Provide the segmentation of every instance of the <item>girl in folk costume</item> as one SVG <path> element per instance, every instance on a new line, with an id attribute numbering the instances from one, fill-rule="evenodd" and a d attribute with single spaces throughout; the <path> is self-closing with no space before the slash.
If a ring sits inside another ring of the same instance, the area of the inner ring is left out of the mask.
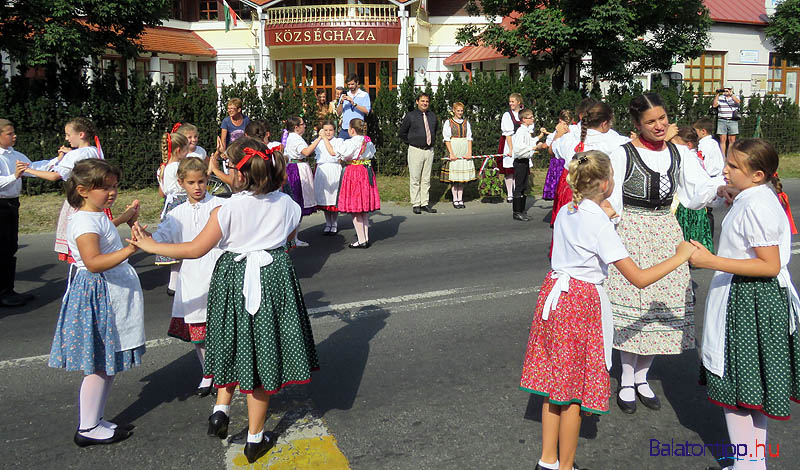
<path id="1" fill-rule="evenodd" d="M 572 191 L 567 181 L 569 164 L 573 156 L 578 152 L 592 150 L 598 150 L 608 154 L 621 145 L 630 140 L 621 136 L 611 128 L 613 121 L 613 111 L 609 105 L 603 102 L 592 100 L 591 106 L 584 111 L 580 131 L 577 136 L 571 132 L 561 137 L 553 143 L 553 148 L 555 156 L 564 162 L 564 169 L 561 174 L 553 205 L 551 220 L 551 226 L 553 226 L 560 209 L 572 200 Z"/>
<path id="2" fill-rule="evenodd" d="M 99 444 L 112 444 L 130 436 L 129 430 L 103 419 L 105 405 L 115 377 L 120 372 L 141 364 L 141 358 L 145 351 L 145 338 L 143 316 L 143 296 L 138 276 L 127 260 L 137 249 L 130 244 L 124 248 L 116 227 L 103 212 L 115 202 L 120 172 L 100 159 L 86 159 L 75 163 L 65 185 L 68 203 L 77 210 L 70 219 L 67 230 L 67 240 L 75 261 L 76 274 L 70 279 L 61 306 L 49 359 L 49 366 L 74 371 L 81 371 L 85 374 L 79 391 L 79 407 L 80 423 L 74 437 L 75 444 L 82 447 Z M 126 222 L 133 223 L 139 214 L 137 209 Z"/>
<path id="3" fill-rule="evenodd" d="M 205 360 L 206 314 L 208 292 L 212 271 L 222 251 L 213 247 L 206 255 L 196 259 L 188 259 L 181 262 L 172 308 L 172 316 L 167 335 L 193 343 L 202 368 Z M 181 243 L 193 240 L 205 226 L 213 209 L 221 205 L 225 200 L 211 195 L 206 191 L 208 166 L 198 157 L 187 157 L 179 163 L 177 174 L 178 182 L 187 193 L 187 201 L 177 206 L 163 218 L 152 238 L 161 243 Z M 206 397 L 211 391 L 211 379 L 203 377 L 195 394 Z"/>
<path id="4" fill-rule="evenodd" d="M 342 173 L 342 168 L 335 149 L 341 142 L 340 138 L 335 138 L 336 132 L 336 124 L 332 121 L 326 120 L 321 123 L 320 135 L 322 139 L 321 144 L 316 146 L 315 151 L 317 164 L 314 181 L 316 207 L 324 212 L 326 223 L 322 234 L 329 236 L 338 233 L 338 209 L 336 205 Z"/>
<path id="5" fill-rule="evenodd" d="M 180 161 L 189 153 L 189 142 L 185 136 L 176 132 L 182 124 L 176 123 L 171 132 L 166 133 L 162 136 L 161 145 L 162 162 L 157 172 L 157 178 L 159 185 L 159 193 L 164 199 L 164 205 L 161 215 L 162 222 L 170 211 L 187 200 L 187 193 L 179 183 L 177 174 Z M 155 258 L 155 265 L 170 265 L 170 275 L 166 293 L 171 296 L 174 294 L 178 280 L 179 260 L 158 255 Z"/>
<path id="6" fill-rule="evenodd" d="M 690 209 L 699 209 L 715 199 L 718 187 L 724 185 L 722 178 L 710 178 L 703 170 L 698 159 L 687 149 L 665 141 L 669 124 L 666 110 L 659 95 L 649 92 L 630 101 L 629 110 L 638 135 L 636 139 L 616 149 L 610 156 L 614 168 L 615 188 L 609 201 L 619 215 L 618 232 L 632 258 L 641 266 L 648 267 L 662 261 L 671 255 L 670 247 L 684 239 L 681 229 L 669 209 L 674 195 L 679 190 L 687 199 L 680 202 Z M 659 282 L 643 290 L 637 289 L 614 268 L 610 268 L 607 286 L 614 316 L 614 347 L 620 351 L 622 370 L 617 403 L 624 412 L 633 413 L 636 409 L 636 396 L 647 408 L 660 409 L 660 402 L 647 381 L 647 375 L 656 354 L 679 354 L 684 350 L 694 348 L 694 309 L 690 274 L 687 266 L 682 266 Z"/>
<path id="7" fill-rule="evenodd" d="M 706 301 L 702 358 L 701 382 L 706 382 L 708 399 L 723 408 L 730 440 L 733 445 L 746 445 L 748 449 L 755 449 L 756 459 L 738 460 L 731 469 L 766 469 L 766 451 L 760 461 L 757 450 L 767 442 L 767 419 L 788 420 L 790 416 L 790 400 L 800 400 L 800 336 L 797 331 L 800 299 L 792 283 L 788 268 L 791 252 L 791 235 L 788 220 L 776 195 L 782 189 L 777 173 L 778 155 L 773 146 L 762 139 L 743 139 L 731 144 L 723 172 L 729 186 L 721 189 L 720 195 L 733 201 L 723 223 L 716 257 L 700 243 L 693 242 L 698 248 L 689 261 L 696 267 L 715 270 Z"/>
<path id="8" fill-rule="evenodd" d="M 554 142 L 559 138 L 566 134 L 569 130 L 568 126 L 572 123 L 572 112 L 569 110 L 562 110 L 559 114 L 556 130 L 548 135 L 545 143 L 551 156 L 548 170 L 543 188 L 543 200 L 554 200 L 557 188 L 563 171 L 565 167 L 565 162 L 559 157 L 555 155 L 553 148 Z"/>
<path id="9" fill-rule="evenodd" d="M 603 288 L 609 264 L 614 264 L 635 286 L 642 288 L 662 278 L 687 260 L 695 248 L 688 242 L 676 243 L 676 253 L 657 265 L 642 269 L 632 260 L 609 218 L 615 216 L 610 206 L 602 204 L 614 189 L 613 171 L 608 156 L 600 151 L 579 152 L 570 162 L 568 180 L 573 189 L 574 202 L 558 214 L 556 222 L 551 272 L 547 275 L 539 294 L 524 362 L 520 388 L 525 391 L 546 397 L 542 409 L 542 455 L 535 469 L 573 470 L 582 412 L 604 414 L 609 412 L 612 323 L 609 300 Z"/>
<path id="10" fill-rule="evenodd" d="M 672 206 L 679 225 L 682 229 L 684 240 L 688 241 L 695 240 L 701 242 L 709 251 L 714 252 L 712 230 L 706 207 L 696 210 L 687 209 L 680 201 L 688 198 L 680 188 L 677 189 Z M 687 126 L 679 128 L 673 123 L 668 131 L 668 135 L 674 133 L 675 135 L 667 140 L 677 145 L 684 146 L 688 148 L 694 156 L 699 159 L 701 166 L 705 171 L 704 156 L 698 148 L 698 135 L 692 127 Z"/>
<path id="11" fill-rule="evenodd" d="M 449 154 L 449 159 L 443 163 L 439 181 L 452 184 L 451 190 L 453 199 L 453 207 L 457 209 L 464 209 L 463 194 L 464 184 L 476 179 L 476 175 L 474 163 L 471 159 L 472 155 L 472 133 L 470 123 L 464 117 L 465 105 L 457 101 L 453 106 L 453 116 L 444 123 L 442 130 L 443 139 Z"/>
<path id="12" fill-rule="evenodd" d="M 65 138 L 69 146 L 59 148 L 57 157 L 51 160 L 33 163 L 25 174 L 51 181 L 67 180 L 77 162 L 86 159 L 104 159 L 103 155 L 93 122 L 85 118 L 77 117 L 67 122 L 65 126 Z M 70 252 L 66 237 L 66 233 L 69 219 L 76 211 L 67 201 L 63 202 L 56 229 L 56 237 L 54 249 L 57 253 L 60 261 L 75 262 Z M 110 209 L 104 209 L 104 213 L 111 219 L 113 219 Z"/>
<path id="13" fill-rule="evenodd" d="M 313 184 L 314 177 L 306 158 L 314 153 L 315 149 L 323 138 L 317 137 L 309 146 L 302 136 L 306 128 L 303 118 L 294 116 L 286 120 L 286 127 L 289 133 L 284 148 L 284 154 L 288 161 L 286 171 L 292 197 L 301 207 L 303 216 L 312 214 L 316 209 L 316 197 Z M 306 242 L 298 239 L 294 241 L 298 247 L 309 246 Z"/>
<path id="14" fill-rule="evenodd" d="M 338 195 L 337 204 L 339 211 L 352 214 L 353 222 L 357 235 L 357 241 L 349 245 L 350 248 L 365 249 L 370 247 L 369 236 L 369 213 L 380 209 L 380 197 L 375 176 L 371 166 L 371 159 L 375 157 L 376 150 L 374 145 L 366 134 L 368 125 L 362 120 L 357 118 L 350 121 L 348 131 L 351 138 L 340 142 L 337 148 L 337 154 L 346 164 L 342 177 Z"/>
<path id="15" fill-rule="evenodd" d="M 519 111 L 523 108 L 522 96 L 518 93 L 512 93 L 509 97 L 509 110 L 503 114 L 501 121 L 501 130 L 502 134 L 499 142 L 498 153 L 504 155 L 503 157 L 496 157 L 495 160 L 499 173 L 503 174 L 507 191 L 507 203 L 513 202 L 514 179 L 514 173 L 512 151 L 512 138 L 521 124 L 519 117 Z"/>
<path id="16" fill-rule="evenodd" d="M 243 136 L 226 149 L 232 168 L 235 194 L 221 206 L 212 210 L 206 226 L 191 242 L 172 244 L 157 243 L 136 224 L 133 229 L 134 243 L 146 251 L 178 258 L 200 258 L 216 247 L 224 252 L 217 262 L 211 277 L 208 299 L 205 374 L 218 390 L 216 405 L 209 419 L 208 434 L 222 438 L 228 435 L 230 404 L 236 385 L 247 396 L 248 416 L 248 434 L 244 454 L 250 464 L 262 456 L 274 445 L 274 440 L 264 435 L 264 424 L 270 397 L 286 385 L 311 382 L 311 373 L 318 365 L 312 332 L 299 282 L 285 247 L 300 223 L 301 209 L 289 196 L 279 190 L 285 178 L 285 161 L 279 151 L 270 151 L 262 142 Z"/>
<path id="17" fill-rule="evenodd" d="M 208 156 L 206 150 L 202 147 L 198 145 L 199 137 L 198 129 L 195 125 L 188 123 L 183 123 L 174 131 L 186 137 L 189 145 L 188 150 L 187 157 L 196 157 L 206 161 Z"/>

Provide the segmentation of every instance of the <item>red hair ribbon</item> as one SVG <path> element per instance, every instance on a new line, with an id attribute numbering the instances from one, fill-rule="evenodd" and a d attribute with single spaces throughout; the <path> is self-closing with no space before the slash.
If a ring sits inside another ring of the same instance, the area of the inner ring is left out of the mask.
<path id="1" fill-rule="evenodd" d="M 98 151 L 98 154 L 100 159 L 104 159 L 104 157 L 98 136 L 95 135 L 94 138 L 95 145 Z"/>
<path id="2" fill-rule="evenodd" d="M 172 133 L 176 132 L 176 131 L 183 125 L 179 122 L 175 124 L 172 129 L 171 132 Z"/>
<path id="3" fill-rule="evenodd" d="M 172 153 L 172 144 L 171 133 L 167 133 L 168 160 L 171 159 Z"/>
<path id="4" fill-rule="evenodd" d="M 273 153 L 273 149 L 269 149 L 264 152 L 260 151 L 247 147 L 246 146 L 243 150 L 245 154 L 244 158 L 236 164 L 235 169 L 240 170 L 248 162 L 252 159 L 253 156 L 257 156 L 261 158 L 266 161 L 270 161 L 271 156 Z"/>
<path id="5" fill-rule="evenodd" d="M 574 149 L 574 150 L 576 153 L 585 151 L 584 150 L 585 146 L 584 142 L 580 142 Z"/>
<path id="6" fill-rule="evenodd" d="M 777 178 L 779 177 L 777 172 L 776 172 L 775 173 L 774 172 L 772 176 L 773 178 Z"/>

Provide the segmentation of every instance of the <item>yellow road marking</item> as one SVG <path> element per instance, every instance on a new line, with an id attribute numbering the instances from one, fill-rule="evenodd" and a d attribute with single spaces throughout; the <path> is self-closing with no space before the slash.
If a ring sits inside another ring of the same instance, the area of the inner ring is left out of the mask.
<path id="1" fill-rule="evenodd" d="M 333 436 L 328 435 L 309 439 L 297 439 L 285 444 L 279 444 L 263 457 L 251 465 L 247 461 L 244 455 L 240 454 L 233 459 L 233 468 L 250 468 L 256 470 L 349 470 L 350 466 L 347 459 L 338 448 L 337 442 Z"/>

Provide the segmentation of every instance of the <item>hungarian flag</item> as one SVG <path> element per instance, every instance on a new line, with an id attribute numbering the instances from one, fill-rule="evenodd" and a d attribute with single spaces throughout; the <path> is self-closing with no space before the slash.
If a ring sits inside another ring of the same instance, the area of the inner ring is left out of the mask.
<path id="1" fill-rule="evenodd" d="M 231 27 L 231 23 L 232 21 L 235 27 L 237 24 L 237 16 L 233 8 L 228 4 L 226 0 L 223 0 L 224 11 L 225 15 L 225 31 L 228 32 Z"/>

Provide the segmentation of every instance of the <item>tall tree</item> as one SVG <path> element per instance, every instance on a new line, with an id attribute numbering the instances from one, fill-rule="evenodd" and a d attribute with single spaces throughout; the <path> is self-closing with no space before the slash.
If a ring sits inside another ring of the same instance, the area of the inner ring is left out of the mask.
<path id="1" fill-rule="evenodd" d="M 67 65 L 83 63 L 86 57 L 98 55 L 110 48 L 129 58 L 140 50 L 135 40 L 141 37 L 145 27 L 158 25 L 168 14 L 168 0 L 2 0 L 3 4 L 0 8 L 0 48 L 7 52 L 13 59 L 24 66 L 51 65 L 57 62 Z"/>
<path id="2" fill-rule="evenodd" d="M 707 34 L 711 24 L 708 11 L 701 0 L 481 0 L 479 5 L 475 0 L 470 0 L 468 6 L 469 14 L 486 16 L 493 20 L 502 17 L 511 17 L 510 25 L 491 22 L 488 26 L 469 25 L 460 29 L 456 38 L 463 44 L 481 44 L 494 47 L 509 57 L 520 56 L 529 59 L 531 69 L 541 71 L 553 68 L 553 86 L 560 87 L 564 69 L 571 62 L 581 64 L 596 79 L 626 80 L 638 73 L 656 70 L 668 70 L 674 61 L 683 61 L 700 55 L 708 43 Z M 582 62 L 581 57 L 591 55 L 591 61 Z"/>
<path id="3" fill-rule="evenodd" d="M 800 0 L 785 0 L 778 4 L 774 13 L 769 19 L 769 24 L 765 31 L 768 38 L 775 47 L 775 52 L 781 57 L 796 62 L 800 62 Z"/>

